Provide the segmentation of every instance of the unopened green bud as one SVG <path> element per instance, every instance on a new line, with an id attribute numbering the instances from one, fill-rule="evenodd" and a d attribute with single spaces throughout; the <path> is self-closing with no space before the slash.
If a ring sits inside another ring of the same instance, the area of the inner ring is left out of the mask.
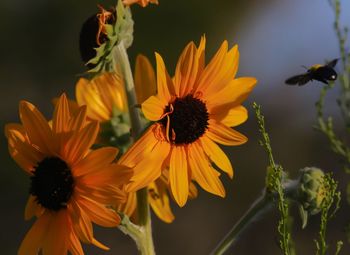
<path id="1" fill-rule="evenodd" d="M 301 206 L 299 207 L 302 220 L 302 225 L 303 229 L 306 226 L 307 222 L 308 215 L 314 215 L 318 213 L 322 210 L 322 204 L 326 194 L 326 189 L 324 184 L 324 180 L 325 174 L 321 169 L 314 167 L 307 167 L 300 170 L 301 172 L 300 180 L 298 190 L 297 192 L 298 196 L 298 200 Z"/>

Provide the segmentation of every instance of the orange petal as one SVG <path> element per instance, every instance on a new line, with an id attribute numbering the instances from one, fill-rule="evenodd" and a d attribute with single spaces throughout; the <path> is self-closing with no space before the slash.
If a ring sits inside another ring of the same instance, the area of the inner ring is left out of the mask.
<path id="1" fill-rule="evenodd" d="M 197 78 L 195 79 L 198 79 L 201 75 L 205 67 L 205 56 L 206 38 L 204 34 L 201 38 L 200 44 L 197 50 L 196 57 L 198 60 L 198 67 Z"/>
<path id="2" fill-rule="evenodd" d="M 79 176 L 84 175 L 102 170 L 103 167 L 110 164 L 115 160 L 118 153 L 118 149 L 114 147 L 102 147 L 104 148 L 97 149 L 92 151 L 74 167 L 73 172 L 74 176 Z"/>
<path id="3" fill-rule="evenodd" d="M 151 96 L 156 94 L 156 79 L 155 72 L 150 62 L 146 56 L 139 54 L 136 59 L 135 70 L 134 74 L 135 87 L 137 98 L 138 103 L 141 104 L 148 98 Z"/>
<path id="4" fill-rule="evenodd" d="M 189 190 L 188 170 L 187 167 L 187 159 L 185 149 L 183 146 L 173 146 L 171 153 L 169 171 L 169 180 L 171 191 L 175 200 L 181 208 L 186 204 L 188 196 Z"/>
<path id="5" fill-rule="evenodd" d="M 218 112 L 222 111 L 222 106 L 231 108 L 234 106 L 240 105 L 248 96 L 256 85 L 257 81 L 255 78 L 249 77 L 241 77 L 243 78 L 238 78 L 230 81 L 223 89 L 217 92 L 213 92 L 212 94 L 207 96 L 207 106 L 210 113 L 215 113 L 215 109 L 216 107 Z"/>
<path id="6" fill-rule="evenodd" d="M 196 198 L 198 196 L 198 192 L 197 188 L 193 182 L 190 182 L 189 191 L 189 198 L 192 199 Z"/>
<path id="7" fill-rule="evenodd" d="M 121 203 L 117 205 L 116 211 L 118 212 L 122 212 L 128 216 L 130 219 L 134 213 L 137 206 L 137 201 L 136 192 L 129 192 L 127 198 L 126 202 L 125 203 Z"/>
<path id="8" fill-rule="evenodd" d="M 152 121 L 158 121 L 164 113 L 164 111 L 166 107 L 163 100 L 162 100 L 157 96 L 150 96 L 142 105 L 142 110 L 146 118 Z"/>
<path id="9" fill-rule="evenodd" d="M 55 110 L 53 116 L 52 129 L 54 133 L 61 133 L 67 131 L 67 127 L 70 117 L 71 119 L 71 114 L 70 114 L 68 101 L 66 96 L 64 92 L 60 97 L 57 104 L 56 105 Z"/>
<path id="10" fill-rule="evenodd" d="M 67 215 L 67 210 L 61 210 L 56 212 L 52 215 L 52 219 L 50 225 L 45 234 L 45 241 L 43 247 L 43 254 L 62 255 L 67 253 L 68 249 L 69 225 Z"/>
<path id="11" fill-rule="evenodd" d="M 70 231 L 69 241 L 68 245 L 69 251 L 70 251 L 72 255 L 84 255 L 84 253 L 79 239 L 75 233 L 74 231 Z"/>
<path id="12" fill-rule="evenodd" d="M 81 208 L 74 197 L 74 199 L 71 199 L 71 201 L 68 207 L 72 221 L 75 232 L 82 241 L 87 243 L 91 243 L 93 239 L 93 232 L 92 225 L 91 221 L 86 214 Z"/>
<path id="13" fill-rule="evenodd" d="M 22 169 L 26 171 L 27 173 L 32 174 L 32 172 L 34 168 L 37 164 L 39 162 L 43 159 L 44 155 L 40 152 L 34 147 L 29 144 L 23 136 L 23 135 L 15 130 L 8 130 L 7 132 L 8 140 L 8 144 L 9 152 L 12 157 Z"/>
<path id="14" fill-rule="evenodd" d="M 77 132 L 74 133 L 74 134 L 63 149 L 62 154 L 63 154 L 65 159 L 69 162 L 71 166 L 76 163 L 82 158 L 84 157 L 92 145 L 95 141 L 98 134 L 99 128 L 98 122 L 94 121 L 86 125 L 81 131 Z"/>
<path id="15" fill-rule="evenodd" d="M 34 216 L 38 214 L 39 211 L 41 211 L 41 207 L 36 201 L 36 197 L 30 195 L 27 202 L 25 210 L 25 220 L 29 220 L 30 219 Z"/>
<path id="16" fill-rule="evenodd" d="M 104 184 L 100 184 L 100 187 L 96 187 L 96 185 L 92 186 L 87 186 L 87 184 L 81 184 L 78 180 L 76 184 L 76 189 L 79 194 L 89 197 L 94 200 L 102 204 L 109 205 L 113 205 L 120 202 L 121 203 L 126 201 L 126 193 L 120 189 L 120 188 L 115 185 L 108 184 L 102 185 Z"/>
<path id="17" fill-rule="evenodd" d="M 163 221 L 167 223 L 171 223 L 175 218 L 172 212 L 170 207 L 169 198 L 167 192 L 167 186 L 163 183 L 162 182 L 157 180 L 157 181 L 151 183 L 148 187 L 148 194 L 149 202 L 153 210 L 158 217 L 159 218 Z"/>
<path id="18" fill-rule="evenodd" d="M 19 106 L 20 116 L 24 128 L 31 142 L 39 147 L 39 150 L 48 155 L 52 154 L 56 151 L 53 145 L 57 144 L 53 141 L 53 135 L 49 125 L 47 121 L 41 113 L 37 110 L 35 106 L 25 101 L 21 101 Z"/>
<path id="19" fill-rule="evenodd" d="M 206 154 L 210 159 L 217 166 L 229 175 L 230 178 L 233 178 L 233 169 L 230 161 L 227 157 L 225 153 L 221 150 L 219 146 L 215 144 L 212 140 L 208 138 L 205 135 L 200 138 L 201 144 Z"/>
<path id="20" fill-rule="evenodd" d="M 189 150 L 189 162 L 192 173 L 193 179 L 197 181 L 200 186 L 205 190 L 213 194 L 223 197 L 225 197 L 225 190 L 218 176 L 219 176 L 217 172 L 212 168 L 207 158 L 202 149 L 195 143 L 191 143 Z"/>
<path id="21" fill-rule="evenodd" d="M 170 100 L 171 98 L 171 94 L 175 93 L 173 84 L 171 78 L 170 78 L 165 66 L 164 62 L 161 56 L 157 53 L 155 53 L 157 66 L 157 91 L 159 99 L 163 99 L 163 104 L 167 104 Z"/>
<path id="22" fill-rule="evenodd" d="M 79 108 L 73 116 L 69 121 L 68 126 L 68 130 L 71 131 L 78 131 L 82 129 L 85 126 L 86 122 L 87 107 L 85 105 L 80 107 Z"/>
<path id="23" fill-rule="evenodd" d="M 208 132 L 207 130 L 206 134 L 208 137 L 216 142 L 224 145 L 228 145 L 232 146 L 244 144 L 248 139 L 247 137 L 237 131 L 234 130 L 220 123 L 213 120 L 209 120 L 209 125 Z"/>
<path id="24" fill-rule="evenodd" d="M 182 97 L 191 91 L 195 82 L 197 77 L 198 67 L 198 60 L 196 57 L 197 50 L 195 44 L 191 41 L 185 48 L 180 56 L 176 67 L 174 81 L 175 91 L 178 96 Z"/>
<path id="25" fill-rule="evenodd" d="M 246 108 L 244 106 L 240 105 L 229 110 L 226 114 L 225 111 L 217 111 L 215 114 L 211 114 L 211 118 L 215 119 L 218 122 L 220 122 L 225 125 L 229 127 L 234 127 L 239 125 L 243 123 L 247 120 L 248 116 L 248 112 Z"/>
<path id="26" fill-rule="evenodd" d="M 78 202 L 81 208 L 88 216 L 93 222 L 99 225 L 106 227 L 115 227 L 119 225 L 121 219 L 117 213 L 111 210 L 89 198 L 84 196 L 79 196 Z"/>
<path id="27" fill-rule="evenodd" d="M 102 165 L 99 170 L 94 172 L 90 172 L 90 173 L 80 177 L 78 180 L 89 186 L 94 187 L 98 187 L 103 188 L 104 185 L 110 185 L 117 186 L 126 184 L 133 175 L 133 170 L 130 168 L 117 164 L 113 164 L 106 166 L 107 165 Z"/>
<path id="28" fill-rule="evenodd" d="M 43 244 L 43 241 L 47 232 L 49 224 L 50 224 L 51 216 L 49 212 L 45 212 L 42 216 L 38 218 L 27 234 L 22 242 L 18 252 L 18 255 L 37 255 L 39 251 Z"/>

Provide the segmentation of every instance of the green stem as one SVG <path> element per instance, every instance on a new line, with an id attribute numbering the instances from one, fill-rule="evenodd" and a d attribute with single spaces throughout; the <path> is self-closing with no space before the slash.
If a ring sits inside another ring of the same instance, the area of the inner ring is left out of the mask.
<path id="1" fill-rule="evenodd" d="M 121 41 L 114 49 L 113 55 L 114 65 L 117 71 L 117 72 L 121 72 L 124 80 L 128 104 L 131 126 L 132 127 L 131 134 L 135 142 L 140 135 L 141 135 L 143 128 L 139 111 L 136 107 L 137 102 L 135 90 L 133 77 L 128 56 L 123 41 Z M 138 219 L 140 226 L 141 230 L 140 235 L 136 235 L 137 240 L 136 242 L 142 255 L 151 255 L 155 254 L 153 240 L 152 235 L 151 220 L 150 209 L 148 201 L 147 187 L 137 191 L 137 201 Z M 131 228 L 130 235 L 135 239 L 132 233 L 133 233 Z M 125 226 L 131 226 L 130 224 Z M 126 231 L 129 229 L 126 227 Z"/>
<path id="2" fill-rule="evenodd" d="M 261 196 L 257 198 L 246 212 L 227 234 L 221 241 L 218 245 L 211 253 L 211 255 L 221 255 L 225 253 L 228 249 L 234 245 L 242 233 L 253 223 L 262 215 L 272 208 L 272 206 L 275 202 L 276 198 L 278 198 L 278 193 L 276 192 L 267 195 L 265 191 Z M 288 181 L 284 186 L 284 192 L 289 198 L 294 199 L 296 191 L 298 185 L 298 181 Z"/>

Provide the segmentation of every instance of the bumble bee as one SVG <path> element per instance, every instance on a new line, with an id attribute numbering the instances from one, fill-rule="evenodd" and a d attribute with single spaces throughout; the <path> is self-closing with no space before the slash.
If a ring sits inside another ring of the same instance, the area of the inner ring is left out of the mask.
<path id="1" fill-rule="evenodd" d="M 307 72 L 302 74 L 296 75 L 289 78 L 285 81 L 286 84 L 291 85 L 297 85 L 301 86 L 306 84 L 306 83 L 310 81 L 315 80 L 319 81 L 327 85 L 329 81 L 333 81 L 337 79 L 337 74 L 334 68 L 337 63 L 338 59 L 334 59 L 325 65 L 316 64 L 307 69 Z"/>

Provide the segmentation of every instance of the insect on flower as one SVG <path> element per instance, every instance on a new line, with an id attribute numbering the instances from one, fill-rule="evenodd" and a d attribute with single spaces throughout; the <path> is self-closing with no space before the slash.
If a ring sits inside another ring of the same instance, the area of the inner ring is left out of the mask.
<path id="1" fill-rule="evenodd" d="M 334 68 L 337 63 L 338 59 L 334 59 L 325 65 L 318 64 L 314 65 L 307 69 L 307 72 L 302 74 L 296 75 L 289 78 L 285 81 L 286 84 L 291 85 L 297 85 L 301 86 L 304 85 L 310 81 L 316 80 L 321 82 L 327 85 L 329 81 L 335 81 L 337 78 L 337 74 Z"/>

